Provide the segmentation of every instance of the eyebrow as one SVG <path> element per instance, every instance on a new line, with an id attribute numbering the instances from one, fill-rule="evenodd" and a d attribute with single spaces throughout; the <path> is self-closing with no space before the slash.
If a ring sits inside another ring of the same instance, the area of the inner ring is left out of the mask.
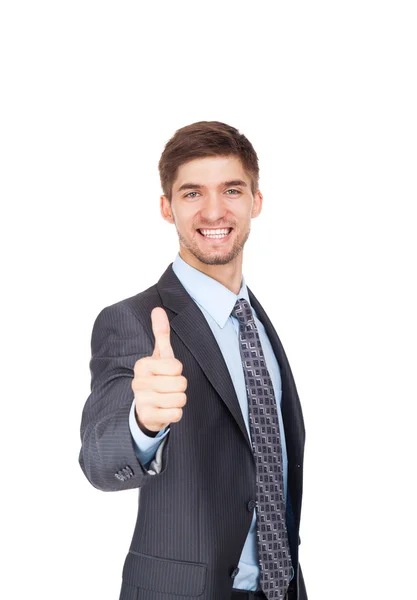
<path id="1" fill-rule="evenodd" d="M 247 187 L 247 183 L 242 180 L 238 179 L 234 180 L 232 180 L 220 183 L 218 187 L 239 186 Z M 178 188 L 177 192 L 180 192 L 184 190 L 193 189 L 200 189 L 205 187 L 206 186 L 200 184 L 194 183 L 189 183 L 187 182 L 182 185 Z"/>

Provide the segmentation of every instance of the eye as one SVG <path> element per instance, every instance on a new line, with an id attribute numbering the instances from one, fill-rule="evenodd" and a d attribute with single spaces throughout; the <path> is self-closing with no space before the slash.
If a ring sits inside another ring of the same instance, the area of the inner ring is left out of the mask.
<path id="1" fill-rule="evenodd" d="M 195 198 L 195 196 L 191 196 L 191 194 L 198 194 L 198 192 L 191 192 L 185 195 L 186 199 L 188 197 Z"/>
<path id="2" fill-rule="evenodd" d="M 238 194 L 241 192 L 238 190 L 234 189 L 230 189 L 226 191 L 226 193 L 229 192 L 234 192 L 237 194 L 231 194 L 234 195 Z"/>

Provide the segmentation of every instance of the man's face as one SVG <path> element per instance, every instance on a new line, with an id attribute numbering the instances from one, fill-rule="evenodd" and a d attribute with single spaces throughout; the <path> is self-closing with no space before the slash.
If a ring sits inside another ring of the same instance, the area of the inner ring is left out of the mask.
<path id="1" fill-rule="evenodd" d="M 186 255 L 190 254 L 201 263 L 208 265 L 224 265 L 234 260 L 241 252 L 250 232 L 251 219 L 260 213 L 262 205 L 262 195 L 258 190 L 254 197 L 251 191 L 251 181 L 249 175 L 245 172 L 239 159 L 233 156 L 226 156 L 196 159 L 179 166 L 177 177 L 173 184 L 171 205 L 165 196 L 161 196 L 161 212 L 164 219 L 175 224 L 181 245 Z"/>

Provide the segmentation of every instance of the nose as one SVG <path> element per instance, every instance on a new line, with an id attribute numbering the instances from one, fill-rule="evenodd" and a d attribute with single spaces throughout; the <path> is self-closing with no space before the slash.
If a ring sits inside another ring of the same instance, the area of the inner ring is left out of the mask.
<path id="1" fill-rule="evenodd" d="M 208 222 L 213 223 L 220 220 L 224 217 L 227 210 L 225 203 L 221 195 L 215 192 L 206 194 L 203 204 L 201 208 L 201 217 Z"/>

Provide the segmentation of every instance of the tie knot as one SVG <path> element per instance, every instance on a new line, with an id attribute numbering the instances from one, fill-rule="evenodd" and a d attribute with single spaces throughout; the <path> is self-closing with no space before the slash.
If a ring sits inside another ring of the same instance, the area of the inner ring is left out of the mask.
<path id="1" fill-rule="evenodd" d="M 241 324 L 247 324 L 254 321 L 253 313 L 249 304 L 245 298 L 239 298 L 236 302 L 234 307 L 231 313 L 231 315 L 237 318 Z"/>

